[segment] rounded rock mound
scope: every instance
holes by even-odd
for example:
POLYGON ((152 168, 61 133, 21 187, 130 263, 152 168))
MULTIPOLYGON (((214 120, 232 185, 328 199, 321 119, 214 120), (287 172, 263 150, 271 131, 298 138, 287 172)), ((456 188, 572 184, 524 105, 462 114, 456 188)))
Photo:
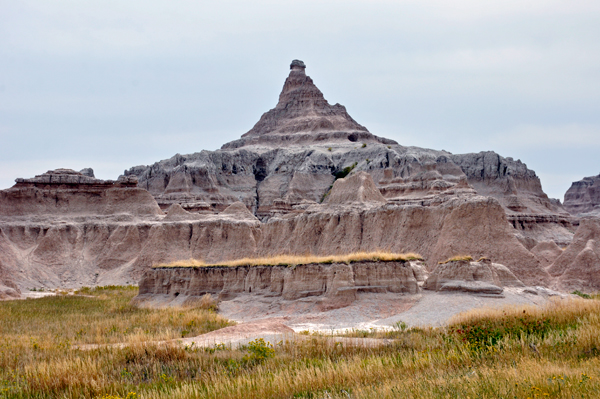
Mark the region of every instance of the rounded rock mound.
POLYGON ((387 202, 375 184, 370 174, 364 171, 360 171, 349 176, 335 181, 330 193, 326 199, 326 203, 331 205, 357 203, 367 203, 371 202, 378 203, 385 203, 387 202))

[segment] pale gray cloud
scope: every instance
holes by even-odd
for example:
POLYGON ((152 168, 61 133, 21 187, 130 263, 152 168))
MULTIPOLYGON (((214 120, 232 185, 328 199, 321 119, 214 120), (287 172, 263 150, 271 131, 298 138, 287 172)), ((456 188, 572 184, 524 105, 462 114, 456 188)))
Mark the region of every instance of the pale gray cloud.
POLYGON ((8 187, 16 177, 25 177, 57 167, 93 167, 101 178, 116 178, 125 168, 203 149, 214 149, 248 131, 264 111, 274 107, 291 59, 301 58, 309 65, 307 70, 330 102, 344 103, 352 116, 376 134, 393 138, 403 144, 450 150, 455 153, 488 150, 521 159, 538 172, 548 195, 560 198, 572 180, 600 172, 597 154, 600 149, 600 2, 547 0, 516 1, 436 0, 368 0, 238 1, 95 0, 83 2, 76 0, 0 0, 0 188, 8 187))

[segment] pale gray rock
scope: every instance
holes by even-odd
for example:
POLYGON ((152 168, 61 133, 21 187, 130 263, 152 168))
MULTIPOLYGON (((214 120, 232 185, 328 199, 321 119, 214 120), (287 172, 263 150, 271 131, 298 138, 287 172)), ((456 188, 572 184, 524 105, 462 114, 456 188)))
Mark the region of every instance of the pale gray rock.
POLYGON ((94 172, 92 168, 85 168, 79 171, 82 175, 90 177, 95 178, 94 172))
POLYGON ((371 202, 380 203, 385 203, 387 202, 375 185, 371 176, 364 171, 360 171, 345 178, 340 179, 335 182, 325 202, 331 205, 339 204, 358 203, 367 203, 371 202))
POLYGON ((463 261, 455 261, 439 264, 429 276, 424 286, 425 289, 436 291, 460 291, 473 293, 500 295, 503 291, 503 287, 521 287, 525 285, 505 266, 500 264, 494 263, 487 259, 481 259, 477 262, 463 261))
POLYGON ((554 287, 558 289, 570 292, 574 290, 578 290, 584 292, 594 293, 600 291, 600 219, 594 218, 586 218, 581 221, 572 242, 556 259, 547 269, 552 276, 557 277, 554 287))

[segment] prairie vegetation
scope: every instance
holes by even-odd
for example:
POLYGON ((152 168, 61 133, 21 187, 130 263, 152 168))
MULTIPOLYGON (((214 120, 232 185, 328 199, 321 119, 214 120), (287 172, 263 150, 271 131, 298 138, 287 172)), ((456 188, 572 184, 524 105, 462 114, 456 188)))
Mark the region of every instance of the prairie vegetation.
POLYGON ((152 344, 144 341, 173 338, 183 335, 183 329, 191 327, 190 335, 217 328, 227 323, 211 311, 197 308, 186 309, 148 310, 131 308, 127 301, 136 293, 133 288, 113 288, 87 291, 87 297, 62 296, 0 303, 0 397, 15 398, 261 398, 515 398, 567 398, 596 397, 600 387, 600 301, 589 299, 555 302, 544 308, 514 308, 474 311, 458 316, 447 328, 429 329, 409 328, 401 322, 391 331, 355 331, 348 334, 388 339, 378 346, 357 346, 335 343, 324 336, 310 335, 296 342, 272 345, 259 339, 240 349, 219 345, 209 348, 185 347, 175 343, 152 344), (129 342, 125 347, 108 346, 86 351, 75 348, 79 344, 129 342))
POLYGON ((325 264, 338 263, 349 263, 367 261, 373 261, 388 262, 392 261, 399 262, 406 262, 416 260, 423 260, 421 255, 413 253, 400 254, 380 251, 374 252, 357 252, 344 255, 319 256, 309 255, 300 256, 292 255, 280 255, 268 257, 248 258, 209 264, 201 260, 191 259, 156 265, 153 267, 200 267, 223 266, 257 266, 261 265, 274 266, 289 266, 319 263, 325 264))

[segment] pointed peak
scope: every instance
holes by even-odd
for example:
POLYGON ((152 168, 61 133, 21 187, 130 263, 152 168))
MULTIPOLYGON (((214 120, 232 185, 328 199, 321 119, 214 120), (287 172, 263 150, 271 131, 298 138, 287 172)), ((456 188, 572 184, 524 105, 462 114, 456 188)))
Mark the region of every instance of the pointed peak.
POLYGON ((276 107, 264 114, 259 121, 244 137, 268 134, 295 134, 303 132, 344 131, 360 131, 367 132, 366 128, 360 125, 349 116, 344 107, 338 104, 332 106, 327 102, 322 93, 316 86, 311 78, 305 74, 306 64, 300 60, 293 60, 290 65, 290 73, 285 82, 276 107))
MULTIPOLYGON (((244 134, 241 139, 225 144, 222 148, 237 148, 241 146, 256 144, 264 144, 272 146, 299 144, 308 144, 315 142, 349 141, 354 142, 358 140, 384 142, 381 139, 369 133, 365 127, 357 123, 347 112, 345 107, 339 104, 330 105, 311 78, 305 74, 306 65, 303 61, 295 59, 291 62, 289 75, 285 81, 276 106, 264 114, 251 130, 244 134)), ((386 143, 396 143, 388 139, 386 143)))

